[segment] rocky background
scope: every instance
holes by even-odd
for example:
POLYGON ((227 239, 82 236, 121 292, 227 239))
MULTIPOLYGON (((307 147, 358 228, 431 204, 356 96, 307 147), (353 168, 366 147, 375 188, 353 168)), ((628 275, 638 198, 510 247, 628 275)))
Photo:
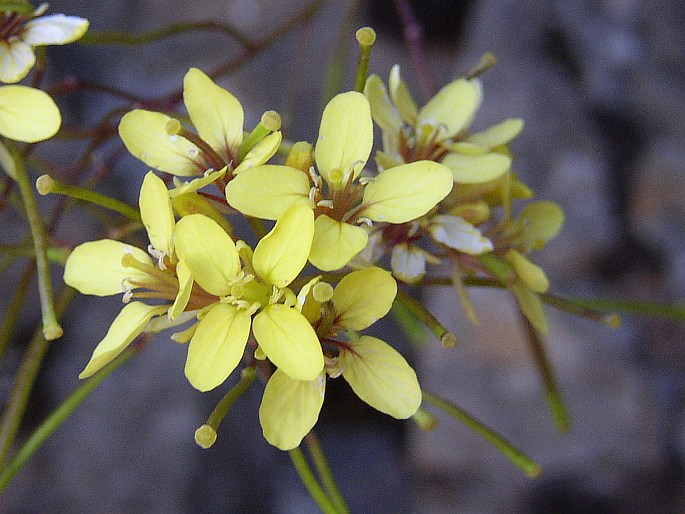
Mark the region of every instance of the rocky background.
MULTIPOLYGON (((434 340, 412 355, 423 386, 461 405, 543 465, 543 477, 532 481, 468 429, 441 414, 435 431, 425 434, 410 423, 394 423, 351 400, 343 384, 329 391, 318 432, 352 512, 424 513, 679 512, 685 511, 685 336, 682 324, 627 316, 617 331, 550 310, 548 350, 574 422, 570 433, 562 436, 554 429, 521 327, 509 298, 498 292, 473 290, 482 325, 473 328, 463 316, 452 292, 445 288, 426 298, 440 319, 459 336, 462 345, 447 351, 434 340)), ((515 169, 539 196, 559 202, 568 214, 564 231, 536 259, 548 271, 554 292, 583 297, 610 297, 681 303, 685 284, 685 79, 685 5, 676 1, 433 0, 415 3, 426 35, 428 62, 438 86, 470 68, 486 50, 496 54, 500 62, 483 77, 485 98, 474 126, 478 129, 509 117, 524 117, 527 127, 511 147, 517 157, 515 169)), ((316 513, 287 456, 263 442, 256 415, 261 393, 256 387, 243 397, 224 421, 214 448, 204 451, 193 443, 192 434, 221 397, 220 391, 199 396, 181 375, 186 350, 160 336, 138 357, 107 379, 31 460, 0 499, 2 512, 316 513)), ((292 128, 291 138, 315 139, 324 98, 320 94, 335 44, 343 37, 351 40, 344 85, 349 88, 355 59, 354 29, 371 23, 379 32, 370 68, 385 78, 392 64, 401 63, 407 81, 420 100, 418 85, 391 1, 328 2, 313 20, 221 82, 244 103, 248 127, 254 125, 264 110, 277 109, 292 128)), ((177 89, 190 65, 210 71, 240 49, 223 35, 204 33, 174 37, 141 49, 76 45, 50 50, 63 72, 150 96, 177 89)), ((192 5, 176 0, 85 2, 53 1, 50 10, 89 17, 93 30, 145 31, 178 21, 217 19, 233 22, 257 40, 303 6, 302 0, 195 1, 192 5)), ((120 306, 119 299, 79 298, 64 324, 67 336, 53 345, 34 395, 26 433, 77 386, 77 375, 120 306)), ((141 163, 125 157, 104 190, 134 203, 145 169, 141 163)), ((62 104, 70 123, 91 124, 115 104, 110 97, 90 94, 62 104)), ((61 238, 76 243, 95 236, 100 229, 84 212, 71 214, 58 230, 61 238)), ((38 316, 31 309, 0 379, 3 398, 11 383, 7 372, 15 364, 38 316)), ((395 337, 389 324, 379 329, 386 340, 395 337)))

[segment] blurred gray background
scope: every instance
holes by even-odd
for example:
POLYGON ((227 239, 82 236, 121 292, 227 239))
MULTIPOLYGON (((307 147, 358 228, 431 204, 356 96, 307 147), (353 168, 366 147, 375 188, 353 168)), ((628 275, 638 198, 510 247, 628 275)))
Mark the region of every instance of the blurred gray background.
MULTIPOLYGON (((409 352, 423 386, 460 404, 543 465, 543 477, 531 481, 480 438, 449 417, 438 414, 439 426, 430 434, 373 412, 351 396, 340 379, 328 392, 318 432, 352 512, 389 513, 604 513, 685 511, 685 356, 682 324, 625 316, 622 328, 615 330, 548 309, 551 329, 545 341, 574 422, 569 435, 557 434, 545 406, 542 388, 510 298, 498 291, 472 291, 483 324, 473 328, 463 315, 451 289, 434 290, 425 300, 462 343, 447 351, 435 341, 409 352)), ((500 62, 482 78, 486 97, 473 126, 476 130, 510 117, 525 118, 525 130, 511 146, 516 158, 514 169, 540 196, 560 203, 567 213, 562 235, 534 257, 549 274, 554 292, 581 297, 611 297, 679 303, 685 283, 685 123, 685 4, 674 0, 518 1, 414 1, 427 43, 428 64, 438 88, 471 67, 486 50, 494 53, 500 62)), ((221 397, 221 391, 200 395, 182 377, 185 349, 161 335, 134 360, 110 376, 29 462, 0 499, 2 512, 317 513, 285 454, 264 443, 256 416, 262 389, 253 386, 224 420, 215 447, 203 451, 193 443, 193 433, 221 397)), ((219 83, 235 94, 246 108, 246 126, 251 128, 268 108, 281 111, 289 138, 315 140, 323 104, 322 87, 336 43, 343 37, 350 41, 342 87, 351 89, 356 58, 354 30, 370 24, 379 32, 370 69, 384 78, 397 62, 420 104, 424 102, 392 1, 326 2, 315 17, 219 83)), ((178 90, 190 65, 210 72, 240 52, 239 46, 224 35, 206 32, 177 36, 142 48, 71 46, 51 49, 53 82, 72 75, 147 96, 178 90)), ((170 0, 87 2, 51 1, 51 11, 88 17, 93 30, 145 31, 180 21, 217 19, 234 23, 256 41, 307 4, 299 0, 199 0, 193 3, 170 0)), ((78 298, 64 322, 66 337, 54 343, 36 388, 25 434, 78 385, 77 375, 121 305, 119 299, 78 298)), ((59 98, 67 123, 90 125, 121 102, 107 95, 88 93, 59 98)), ((134 203, 146 167, 126 155, 100 189, 134 203)), ((58 237, 75 244, 97 236, 103 228, 83 211, 72 211, 59 226, 58 237)), ((39 315, 30 308, 0 380, 3 398, 11 384, 10 374, 39 315)), ((390 323, 375 333, 409 350, 390 323)), ((65 163, 73 162, 74 147, 57 143, 54 153, 65 163)), ((116 140, 95 157, 106 159, 121 146, 116 140)))

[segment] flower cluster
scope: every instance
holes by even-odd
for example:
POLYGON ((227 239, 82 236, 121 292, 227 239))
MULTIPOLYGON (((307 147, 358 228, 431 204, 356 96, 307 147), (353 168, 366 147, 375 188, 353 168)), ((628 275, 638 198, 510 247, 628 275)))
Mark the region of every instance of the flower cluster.
POLYGON ((118 131, 129 152, 149 166, 175 176, 171 188, 151 170, 143 180, 139 203, 141 220, 151 242, 146 251, 115 240, 89 241, 73 249, 66 263, 64 280, 82 293, 102 296, 123 293, 124 306, 80 376, 90 377, 118 355, 140 334, 179 326, 170 339, 189 344, 184 374, 196 389, 207 392, 221 385, 241 365, 257 370, 266 383, 259 415, 265 439, 282 450, 295 448, 316 423, 324 400, 327 381, 341 376, 361 399, 381 412, 402 420, 416 414, 423 396, 415 373, 401 354, 384 340, 360 333, 389 313, 398 292, 397 280, 414 284, 423 278, 428 264, 448 262, 456 286, 469 275, 497 279, 516 294, 522 309, 536 327, 545 329, 537 294, 548 288, 545 274, 526 257, 558 232, 563 218, 560 209, 549 202, 530 203, 514 218, 511 203, 531 193, 511 172, 512 157, 506 145, 523 128, 521 120, 508 120, 483 132, 469 133, 468 129, 482 98, 482 87, 476 79, 458 79, 441 90, 428 104, 418 110, 396 68, 391 72, 388 91, 377 76, 369 76, 364 93, 352 91, 336 95, 324 108, 316 142, 283 143, 278 114, 268 111, 252 131, 244 132, 244 111, 239 101, 197 68, 185 75, 183 98, 192 126, 166 114, 139 109, 122 116, 118 131), (253 246, 233 235, 238 214, 249 220, 257 240, 253 246), (369 168, 375 122, 382 131, 383 150, 376 153, 376 172, 369 168), (390 253, 390 271, 384 270, 384 252, 390 253), (221 194, 201 191, 215 185, 221 194))

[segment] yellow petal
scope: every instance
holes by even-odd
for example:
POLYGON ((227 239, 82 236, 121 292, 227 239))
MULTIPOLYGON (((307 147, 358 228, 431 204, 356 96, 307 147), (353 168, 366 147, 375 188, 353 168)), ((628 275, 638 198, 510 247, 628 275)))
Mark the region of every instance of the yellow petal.
POLYGON ((287 210, 294 205, 309 205, 309 196, 310 185, 308 175, 297 169, 278 165, 262 165, 242 172, 235 176, 226 187, 226 196, 229 204, 241 213, 263 219, 276 220, 287 210))
POLYGON ((304 437, 316 424, 324 400, 325 380, 323 374, 311 381, 302 381, 293 379, 279 369, 273 373, 266 386, 259 412, 259 417, 265 439, 274 446, 284 451, 292 449, 298 446, 304 437))
POLYGON ((281 216, 271 231, 261 239, 255 248, 252 263, 256 272, 264 282, 279 287, 285 287, 297 276, 304 267, 310 252, 314 230, 314 215, 312 210, 307 206, 298 205, 290 208, 281 216))
POLYGON ((530 203, 523 208, 519 216, 524 225, 524 238, 531 249, 542 249, 548 241, 556 236, 562 228, 564 220, 564 213, 561 207, 553 202, 544 200, 530 203))
POLYGON ((175 180, 176 187, 169 191, 169 196, 172 198, 194 192, 210 184, 223 177, 226 173, 228 167, 225 167, 217 171, 205 172, 202 177, 195 178, 187 182, 183 182, 178 179, 175 180))
POLYGON ((196 193, 188 193, 171 197, 171 201, 174 211, 180 216, 186 216, 192 214, 201 214, 211 219, 221 226, 227 233, 231 234, 231 226, 227 220, 217 209, 213 204, 203 197, 196 193))
POLYGON ((309 257, 309 261, 320 270, 327 271, 337 270, 343 267, 357 254, 365 247, 368 239, 367 231, 361 227, 340 222, 325 215, 321 215, 316 218, 314 237, 309 257))
POLYGON ((542 302, 538 294, 533 291, 522 282, 517 281, 512 284, 510 288, 516 297, 519 306, 522 312, 530 322, 536 330, 545 335, 548 330, 548 325, 542 302))
POLYGON ((176 298, 168 313, 170 320, 175 320, 185 309, 188 303, 192 291, 193 279, 190 270, 184 261, 180 260, 176 266, 176 273, 179 284, 179 290, 176 298))
POLYGON ((36 58, 32 48, 27 44, 22 41, 18 40, 10 43, 4 41, 0 41, 0 81, 7 83, 16 83, 23 79, 29 72, 35 63, 36 58))
POLYGON ((175 224, 174 217, 168 191, 164 182, 151 171, 145 176, 140 193, 139 204, 142 220, 148 234, 150 242, 154 248, 168 254, 172 254, 171 239, 175 224))
POLYGON ((253 323, 253 333, 260 347, 268 357, 271 362, 293 379, 302 380, 313 380, 321 373, 324 364, 321 346, 317 336, 312 327, 303 315, 295 309, 281 304, 270 304, 255 316, 253 323))
POLYGON ((489 239, 482 235, 478 229, 460 217, 448 215, 436 215, 431 218, 428 229, 435 240, 449 247, 471 255, 479 255, 493 250, 493 244, 489 239))
POLYGON ((96 347, 87 365, 78 377, 82 379, 90 377, 119 355, 145 328, 148 322, 154 317, 165 313, 169 306, 150 306, 140 302, 133 302, 126 305, 112 323, 105 337, 96 347))
POLYGON ((380 221, 392 223, 404 223, 424 215, 446 196, 451 190, 453 185, 452 174, 449 168, 440 164, 430 161, 420 161, 399 166, 384 171, 365 187, 362 205, 366 206, 363 215, 374 221, 380 221))
POLYGON ((341 350, 338 361, 343 369, 343 376, 357 395, 368 404, 381 412, 388 414, 398 419, 407 419, 417 411, 422 399, 421 390, 415 372, 398 352, 382 340, 368 336, 363 336, 357 341, 348 343, 350 350, 341 350))
POLYGON ((33 46, 46 45, 62 45, 75 41, 84 35, 88 28, 89 24, 87 19, 74 16, 67 16, 63 14, 55 14, 36 18, 27 22, 24 28, 23 40, 28 44, 33 46))
POLYGON ((122 293, 125 280, 145 281, 150 279, 148 275, 135 269, 122 266, 121 260, 124 253, 132 253, 135 259, 149 265, 153 265, 152 261, 146 252, 118 241, 105 239, 83 243, 78 246, 70 253, 65 264, 64 277, 65 283, 85 294, 100 296, 105 296, 122 293))
POLYGON ((223 296, 228 294, 234 281, 240 270, 239 259, 235 244, 227 233, 214 221, 200 214, 191 214, 180 219, 176 226, 174 235, 175 249, 179 259, 185 261, 194 279, 205 291, 218 296, 223 296))
POLYGON ((441 89, 418 113, 417 126, 429 125, 438 131, 438 139, 445 139, 453 136, 469 126, 482 100, 482 87, 478 80, 457 79, 441 89))
POLYGON ((388 131, 397 134, 402 126, 402 120, 392 103, 389 97, 384 84, 377 75, 372 75, 368 77, 364 90, 364 93, 368 100, 370 105, 371 115, 376 124, 384 131, 388 131))
POLYGON ((377 267, 371 267, 361 270, 355 271, 345 276, 335 288, 332 299, 336 314, 336 324, 351 330, 363 330, 387 314, 392 306, 397 290, 397 284, 389 272, 377 267))
POLYGON ((516 137, 522 131, 524 123, 522 119, 517 118, 515 119, 508 119, 498 124, 494 125, 483 131, 469 135, 465 140, 467 141, 489 149, 508 143, 516 137))
POLYGON ((192 386, 203 392, 213 389, 223 383, 240 362, 242 358, 250 331, 250 317, 245 310, 239 310, 234 306, 222 303, 216 303, 206 312, 200 321, 190 342, 184 372, 192 386))
POLYGON ((162 171, 181 176, 191 176, 200 174, 204 171, 204 167, 198 159, 200 152, 199 148, 191 142, 177 135, 168 135, 166 128, 167 124, 172 118, 161 113, 137 109, 123 115, 118 128, 119 134, 129 152, 134 156, 149 166, 162 171))
POLYGON ((489 153, 481 155, 470 155, 454 152, 446 155, 442 162, 452 170, 453 180, 458 183, 467 184, 487 182, 496 179, 502 175, 510 168, 512 158, 498 153, 489 153))
POLYGON ((31 143, 48 139, 57 133, 61 124, 61 116, 58 107, 49 95, 41 90, 19 85, 0 86, 0 135, 18 141, 31 143))
POLYGON ((368 101, 363 94, 356 92, 347 92, 335 96, 327 105, 323 113, 315 151, 315 160, 322 177, 333 189, 339 189, 346 183, 351 172, 356 178, 361 171, 370 154, 373 142, 373 124, 368 101))
POLYGON ((543 269, 533 263, 520 253, 512 249, 506 253, 505 258, 513 267, 519 277, 524 283, 529 288, 533 291, 539 293, 543 293, 547 291, 549 287, 549 282, 545 274, 543 269))
POLYGON ((237 174, 247 169, 261 165, 267 161, 277 152, 282 140, 282 135, 279 130, 268 135, 261 140, 252 148, 232 173, 237 174))
POLYGON ((391 70, 388 83, 391 97, 401 116, 408 125, 413 126, 415 125, 418 110, 415 102, 405 84, 400 77, 400 65, 394 65, 391 70))
POLYGON ((227 162, 234 159, 243 137, 244 112, 240 102, 229 92, 215 84, 209 77, 197 68, 191 68, 184 77, 184 102, 193 124, 196 128, 200 137, 221 155, 227 162))

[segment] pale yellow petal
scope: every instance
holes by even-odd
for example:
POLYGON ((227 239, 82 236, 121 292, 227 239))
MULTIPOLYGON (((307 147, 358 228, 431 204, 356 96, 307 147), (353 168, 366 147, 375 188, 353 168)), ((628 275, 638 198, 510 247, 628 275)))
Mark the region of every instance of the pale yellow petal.
POLYGON ((373 142, 373 124, 371 116, 369 102, 363 94, 356 92, 347 92, 335 96, 327 105, 323 113, 315 151, 315 160, 320 173, 332 189, 341 189, 352 172, 355 178, 360 173, 370 154, 373 142))
POLYGON ((366 230, 361 227, 340 222, 325 215, 321 215, 316 218, 314 235, 309 260, 314 266, 324 271, 333 271, 343 267, 366 246, 368 235, 366 230))
POLYGON ((279 130, 268 135, 258 142, 248 153, 234 170, 233 173, 237 174, 243 171, 263 164, 269 160, 277 152, 282 140, 282 135, 279 130))
POLYGON ((7 83, 16 83, 23 79, 29 72, 35 63, 36 58, 33 49, 27 44, 20 40, 10 42, 0 41, 0 81, 7 83))
POLYGON ((449 247, 470 255, 479 255, 493 250, 493 244, 489 239, 482 235, 480 231, 476 227, 459 217, 450 215, 437 215, 432 217, 428 228, 435 241, 439 242, 449 247))
POLYGON ((392 223, 404 223, 424 215, 446 196, 451 190, 453 185, 452 174, 449 168, 440 164, 430 161, 420 161, 398 166, 382 172, 371 182, 365 187, 363 199, 364 210, 362 215, 374 221, 380 221, 392 223))
POLYGON ((139 302, 133 302, 126 305, 112 323, 105 337, 96 347, 85 369, 79 375, 79 379, 88 378, 114 359, 142 332, 149 321, 154 317, 165 313, 169 306, 152 306, 139 302))
POLYGON ((61 116, 58 107, 49 95, 41 90, 19 85, 0 86, 0 135, 18 141, 32 143, 48 139, 55 135, 61 126, 61 116))
POLYGON ((506 253, 505 258, 512 266, 521 280, 523 281, 525 285, 533 291, 539 293, 543 293, 547 291, 549 287, 549 282, 543 269, 533 263, 520 253, 512 249, 506 253))
POLYGON ((217 303, 206 312, 200 321, 190 342, 184 372, 192 386, 201 391, 208 391, 222 384, 239 364, 244 352, 249 335, 250 327, 250 317, 245 310, 240 310, 231 304, 217 303))
POLYGON ((178 179, 175 180, 176 187, 169 191, 169 196, 172 198, 194 192, 222 178, 226 173, 228 167, 225 167, 217 171, 205 172, 202 177, 195 178, 187 182, 183 182, 178 179))
POLYGON ((242 172, 233 178, 226 187, 226 196, 229 204, 241 213, 263 219, 276 220, 288 209, 295 205, 310 205, 309 196, 310 184, 308 175, 297 169, 278 165, 262 165, 242 172))
POLYGON ((135 259, 145 264, 153 265, 152 261, 146 252, 118 241, 106 239, 84 243, 78 246, 70 253, 65 264, 64 277, 65 283, 85 294, 100 296, 105 296, 122 293, 125 286, 130 286, 124 282, 128 280, 141 281, 150 280, 148 275, 136 269, 122 266, 121 261, 124 253, 131 253, 135 259))
POLYGON ((314 230, 314 212, 307 206, 297 205, 288 209, 279 219, 271 231, 259 241, 254 251, 252 263, 256 272, 264 282, 279 287, 284 287, 297 277, 305 265, 310 252, 314 230))
POLYGON ((217 209, 213 204, 202 196, 196 193, 188 193, 171 197, 171 201, 174 211, 180 216, 186 216, 192 214, 201 214, 211 219, 221 226, 227 233, 231 234, 231 227, 228 221, 217 209))
POLYGON ((446 155, 442 162, 452 170, 453 180, 458 183, 467 184, 487 182, 498 178, 504 174, 510 167, 512 158, 498 153, 490 153, 479 155, 470 155, 454 152, 446 155))
POLYGON ((418 113, 417 126, 428 125, 438 130, 438 139, 442 139, 452 137, 469 126, 482 100, 482 87, 478 80, 457 79, 442 88, 418 113))
POLYGON ((176 266, 176 273, 179 285, 179 290, 174 302, 168 313, 169 319, 173 321, 177 319, 184 311, 187 305, 192 292, 193 280, 190 270, 184 261, 180 260, 176 266))
POLYGON ((379 411, 399 419, 406 419, 413 415, 418 409, 421 403, 422 396, 421 391, 415 372, 398 352, 382 340, 367 336, 363 336, 357 341, 348 343, 350 350, 341 350, 338 361, 343 369, 343 377, 348 382, 355 393, 365 402, 379 411))
POLYGON ((565 216, 561 207, 553 202, 544 200, 530 203, 525 206, 520 213, 519 218, 523 224, 525 241, 531 249, 542 249, 548 241, 556 236, 562 228, 565 216))
POLYGON ((179 259, 185 261, 194 279, 205 291, 218 296, 223 296, 229 293, 232 285, 240 270, 239 259, 235 244, 227 233, 214 221, 200 214, 191 214, 180 219, 176 226, 174 237, 175 249, 179 259))
POLYGON ((353 330, 363 330, 387 314, 392 306, 397 290, 397 284, 389 272, 377 267, 371 267, 361 270, 355 271, 345 276, 335 288, 332 299, 336 314, 335 323, 345 328, 353 330))
POLYGON ((162 171, 181 176, 191 176, 200 174, 206 170, 199 160, 200 150, 195 144, 177 135, 169 135, 166 128, 168 122, 173 119, 164 114, 140 109, 136 109, 125 114, 122 118, 119 125, 119 134, 127 149, 131 154, 149 166, 162 171))
POLYGON ((369 102, 371 115, 376 124, 384 131, 389 131, 397 135, 402 125, 402 120, 391 101, 384 84, 377 75, 370 75, 365 85, 364 93, 369 102))
POLYGON ((466 141, 470 142, 489 149, 508 143, 516 137, 522 131, 524 124, 523 119, 517 118, 515 119, 508 119, 498 124, 492 126, 487 129, 470 135, 466 137, 466 141))
POLYGON ((546 315, 544 311, 543 304, 538 294, 533 291, 522 282, 517 281, 509 287, 515 295, 522 313, 523 313, 537 331, 545 335, 548 330, 548 325, 546 315))
POLYGON ((408 125, 413 126, 415 125, 418 109, 415 102, 400 75, 400 65, 394 65, 391 69, 388 86, 389 86, 390 95, 402 118, 408 125))
POLYGON ((321 346, 318 338, 312 327, 303 315, 295 309, 281 304, 270 304, 255 316, 253 323, 253 333, 260 347, 268 357, 271 362, 293 379, 302 380, 313 380, 321 373, 324 364, 321 346))
POLYGON ((316 423, 324 400, 325 386, 325 379, 322 374, 314 380, 304 381, 292 379, 278 368, 273 374, 266 385, 259 411, 259 417, 265 439, 274 446, 284 451, 292 449, 298 446, 305 435, 310 432, 316 423))
POLYGON ((244 112, 240 102, 229 92, 215 84, 209 77, 197 68, 191 68, 184 77, 184 102, 193 124, 196 128, 200 137, 221 155, 226 161, 234 159, 243 137, 244 112))
POLYGON ((89 23, 87 19, 74 16, 67 16, 63 14, 54 14, 37 18, 26 23, 24 27, 24 33, 22 37, 26 43, 33 46, 46 45, 61 45, 73 42, 82 37, 88 29, 89 23))
POLYGON ((147 231, 150 242, 154 248, 168 254, 172 253, 171 239, 175 224, 175 221, 167 188, 164 182, 151 171, 145 177, 140 192, 139 205, 143 224, 147 231))

